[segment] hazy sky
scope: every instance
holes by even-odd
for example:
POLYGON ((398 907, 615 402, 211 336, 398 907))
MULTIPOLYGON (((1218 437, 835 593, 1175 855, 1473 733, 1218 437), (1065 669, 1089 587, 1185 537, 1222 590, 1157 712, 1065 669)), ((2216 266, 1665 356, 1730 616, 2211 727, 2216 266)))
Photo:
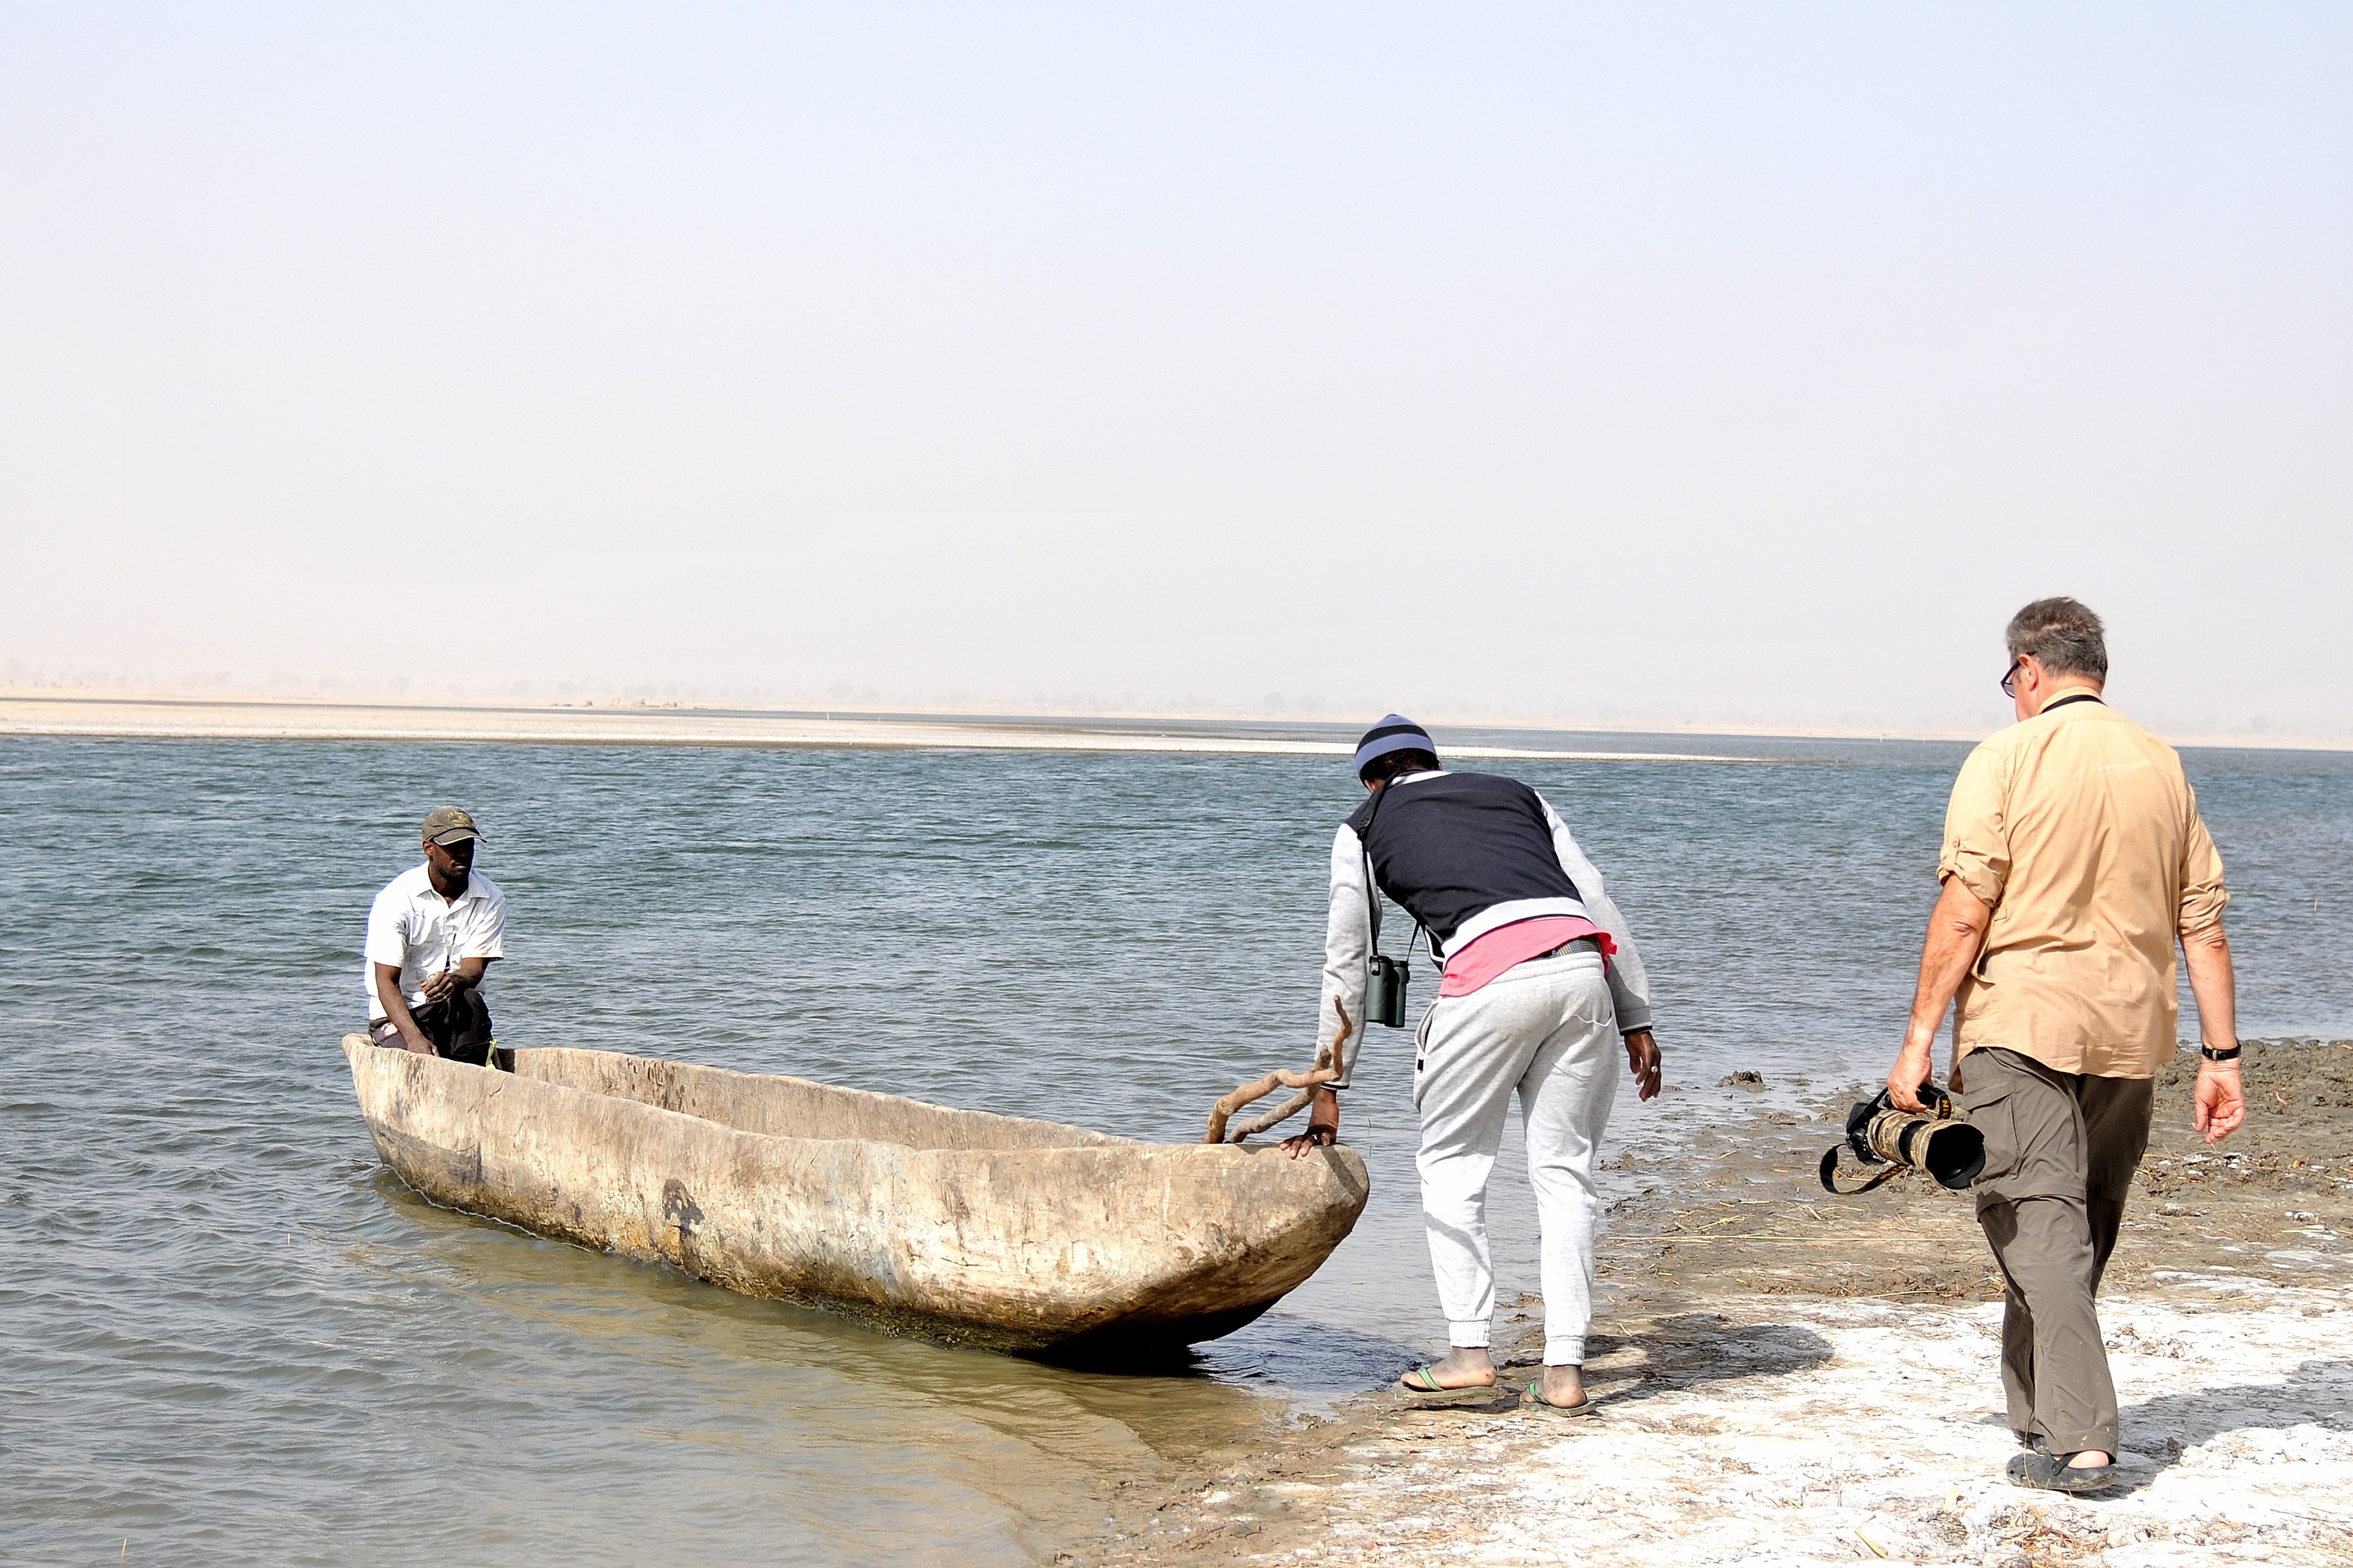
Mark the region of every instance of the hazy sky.
POLYGON ((2109 616, 2119 702, 2175 732, 2268 729, 2353 738, 2353 9, 2335 5, 822 7, 16 5, 0 21, 0 677, 456 689, 727 692, 1012 707, 1045 701, 1525 717, 1989 728, 2002 721, 2000 624, 2027 597, 2072 591, 2109 616))

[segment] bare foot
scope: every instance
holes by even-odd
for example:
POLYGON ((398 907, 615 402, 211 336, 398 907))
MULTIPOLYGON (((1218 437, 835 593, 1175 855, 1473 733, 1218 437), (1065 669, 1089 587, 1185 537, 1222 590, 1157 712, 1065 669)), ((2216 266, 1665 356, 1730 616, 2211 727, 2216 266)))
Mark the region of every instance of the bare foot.
POLYGON ((1497 1372, 1485 1348, 1455 1348, 1445 1357, 1430 1365, 1429 1371, 1433 1380, 1440 1389, 1461 1389, 1496 1386, 1497 1372))
POLYGON ((1537 1382, 1539 1397, 1548 1404, 1561 1407, 1574 1406, 1582 1404, 1587 1397, 1581 1376, 1581 1367, 1575 1365, 1546 1365, 1537 1382))

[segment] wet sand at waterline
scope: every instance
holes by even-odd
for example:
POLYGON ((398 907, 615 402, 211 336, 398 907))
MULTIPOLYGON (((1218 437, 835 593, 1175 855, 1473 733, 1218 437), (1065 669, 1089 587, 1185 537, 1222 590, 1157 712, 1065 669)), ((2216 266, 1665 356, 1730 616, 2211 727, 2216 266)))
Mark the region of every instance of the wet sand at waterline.
MULTIPOLYGON (((1848 1099, 1827 1100, 1815 1116, 1763 1110, 1694 1157, 1690 1184, 1667 1183, 1620 1205, 1602 1255, 1609 1291, 1588 1374, 1598 1414, 1572 1422, 1496 1405, 1436 1413, 1367 1395, 1255 1455, 1233 1453, 1174 1487, 1121 1500, 1108 1534, 1075 1556, 1124 1564, 1210 1560, 1648 1563, 1900 1562, 1981 1564, 2343 1563, 2353 1549, 2353 1040, 2249 1046, 2250 1121, 2237 1136, 2209 1149, 2188 1128, 2194 1057, 2179 1058, 2159 1079, 2156 1128, 2101 1303, 2123 1416, 2122 1484, 2101 1498, 2072 1499, 2008 1486, 2000 1470, 2014 1448, 1998 1380, 2000 1285, 1967 1199, 1909 1177, 1865 1196, 1831 1198, 1817 1186, 1812 1164, 1838 1132, 1848 1099)), ((1540 1303, 1523 1298, 1498 1343, 1515 1388, 1538 1362, 1540 1303)))

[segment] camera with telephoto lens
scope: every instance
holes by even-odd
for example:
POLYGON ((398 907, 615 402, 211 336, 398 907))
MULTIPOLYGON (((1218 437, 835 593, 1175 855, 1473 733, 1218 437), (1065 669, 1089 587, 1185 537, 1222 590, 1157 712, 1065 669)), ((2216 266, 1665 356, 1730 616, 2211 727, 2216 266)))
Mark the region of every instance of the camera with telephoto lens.
POLYGON ((1960 1116, 1949 1093, 1925 1082, 1918 1092, 1927 1113, 1905 1111, 1894 1107, 1885 1088, 1871 1100, 1855 1103, 1848 1116, 1844 1143, 1832 1146, 1821 1158, 1819 1173, 1823 1187, 1843 1196, 1866 1192, 1906 1170, 1924 1171, 1946 1189, 1966 1190, 1982 1171, 1986 1162, 1984 1133, 1960 1116), (1887 1166, 1857 1188, 1841 1189, 1833 1180, 1841 1149, 1850 1150, 1859 1164, 1887 1166))
POLYGON ((1365 1005, 1368 1022, 1400 1028, 1405 1022, 1406 994, 1410 971, 1407 961, 1375 952, 1369 961, 1365 1005))

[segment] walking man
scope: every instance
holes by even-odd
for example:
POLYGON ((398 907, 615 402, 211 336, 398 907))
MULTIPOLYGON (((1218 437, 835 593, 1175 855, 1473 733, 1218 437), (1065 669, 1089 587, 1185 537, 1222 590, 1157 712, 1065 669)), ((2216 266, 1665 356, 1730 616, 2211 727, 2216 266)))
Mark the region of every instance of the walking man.
POLYGON ((1495 1289, 1484 1220, 1486 1189, 1514 1093, 1519 1097, 1541 1229, 1541 1285, 1546 1311, 1545 1370, 1521 1397, 1528 1407, 1573 1415, 1592 1409, 1580 1379, 1589 1329, 1599 1208, 1594 1168, 1615 1092, 1614 1058, 1621 1041, 1642 1100, 1657 1095, 1661 1075, 1644 973, 1626 924, 1562 820, 1533 788, 1504 776, 1444 772, 1428 732, 1394 714, 1365 735, 1355 755, 1357 775, 1371 797, 1338 829, 1333 847, 1320 1037, 1339 1038, 1337 1081, 1315 1093, 1307 1131, 1284 1142, 1293 1158, 1334 1141, 1366 1020, 1365 998, 1379 895, 1386 892, 1425 929, 1444 966, 1436 999, 1419 1026, 1414 1098, 1421 1121, 1419 1169, 1426 1229, 1451 1347, 1446 1358, 1408 1373, 1399 1385, 1408 1396, 1432 1405, 1490 1397, 1499 1379, 1489 1352, 1495 1289))
POLYGON ((2019 721, 1980 744, 1963 765, 1951 793, 1940 863, 1942 891, 1930 920, 1905 1042, 1887 1081, 1895 1106, 1916 1110, 1943 1016, 1955 1007, 1952 1087, 1986 1141, 1987 1163, 1974 1187, 1978 1216, 2006 1281, 2002 1368, 2011 1425, 2023 1448, 2007 1469, 2016 1485, 2070 1492, 2095 1491, 2115 1482, 2118 1412, 2094 1301, 2150 1130, 2153 1075, 2177 1050, 2176 942, 2186 958, 2204 1043, 2191 1114, 2209 1144, 2230 1135, 2244 1120, 2221 864, 2174 752, 2107 706, 2102 697, 2108 665, 2102 622, 2077 600, 2061 597, 2028 604, 2007 626, 2010 668, 2000 684, 2019 721))
POLYGON ((489 964, 502 957, 503 895, 489 879, 471 868, 480 837, 471 815, 454 805, 431 811, 422 825, 424 863, 395 878, 375 896, 368 918, 363 976, 370 1005, 370 1036, 379 1044, 485 1066, 491 1045, 491 1019, 479 987, 489 964))

